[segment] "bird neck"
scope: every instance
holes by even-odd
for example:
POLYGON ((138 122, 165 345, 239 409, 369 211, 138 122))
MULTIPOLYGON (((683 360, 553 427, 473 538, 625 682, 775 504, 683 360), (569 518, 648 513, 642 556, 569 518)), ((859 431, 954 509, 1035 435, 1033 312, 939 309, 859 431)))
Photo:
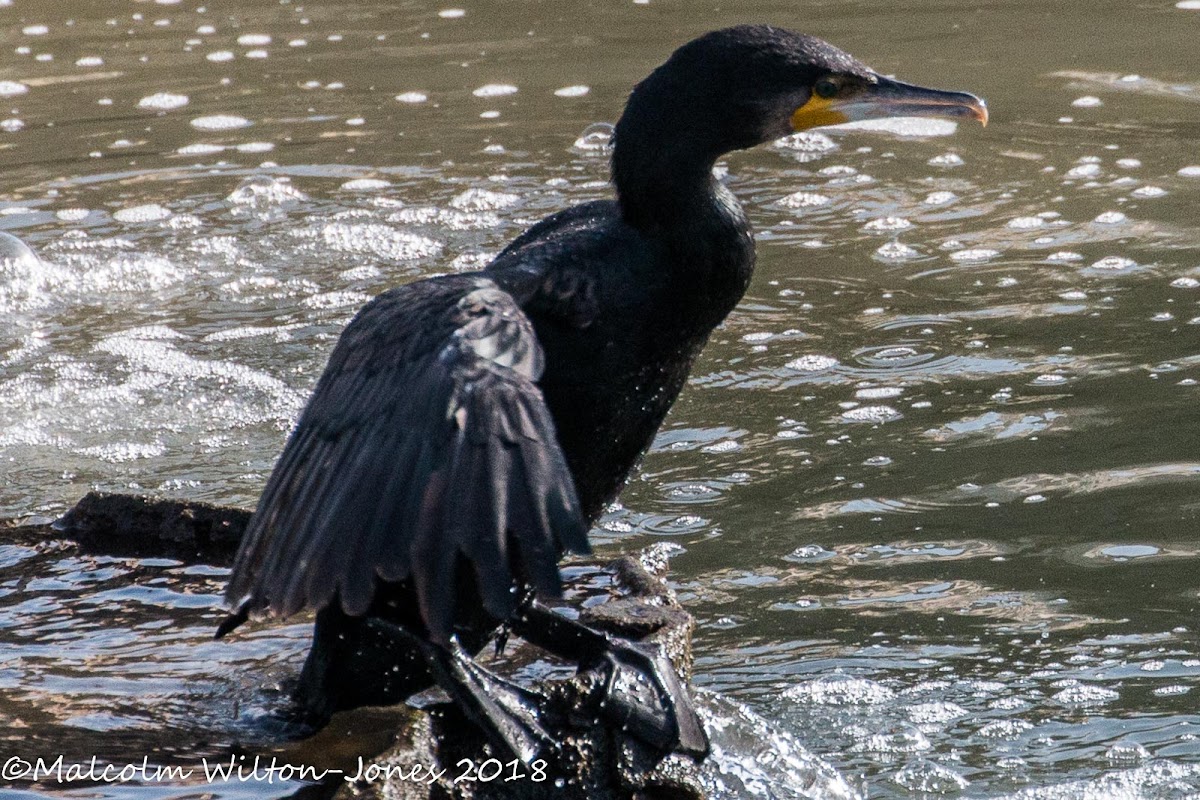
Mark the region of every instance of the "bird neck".
POLYGON ((629 223, 645 233, 664 236, 688 233, 697 223, 720 222, 724 206, 721 188, 712 175, 716 157, 703 152, 692 142, 664 142, 662 137, 648 135, 623 121, 618 126, 612 160, 612 175, 623 217, 629 223))
POLYGON ((702 339, 732 310, 748 286, 754 263, 754 245, 748 220, 734 195, 712 175, 715 158, 687 146, 664 145, 660 137, 643 136, 618 127, 612 165, 614 183, 623 220, 653 242, 662 256, 657 266, 675 289, 674 301, 679 312, 687 316, 686 325, 703 333, 702 339))
POLYGON ((747 268, 754 258, 748 222, 736 199, 711 174, 717 158, 731 150, 754 145, 753 137, 735 135, 722 116, 704 111, 713 107, 711 86, 698 86, 685 76, 692 70, 675 55, 634 88, 614 132, 612 175, 623 220, 646 236, 667 245, 678 263, 686 259, 696 266, 728 270, 747 268))
POLYGON ((695 140, 674 141, 647 133, 645 128, 627 124, 625 119, 618 125, 612 160, 612 175, 623 220, 646 236, 667 245, 676 256, 675 262, 686 263, 694 278, 698 270, 739 271, 748 270, 753 260, 753 247, 748 220, 736 198, 712 175, 717 154, 708 152, 695 140))

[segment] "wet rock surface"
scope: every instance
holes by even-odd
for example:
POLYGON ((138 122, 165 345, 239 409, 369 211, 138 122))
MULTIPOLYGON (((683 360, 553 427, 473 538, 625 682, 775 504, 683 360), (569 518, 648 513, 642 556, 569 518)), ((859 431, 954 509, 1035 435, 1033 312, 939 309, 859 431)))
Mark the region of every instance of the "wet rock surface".
POLYGON ((250 516, 249 511, 197 502, 185 502, 114 493, 90 492, 53 525, 56 531, 78 542, 83 551, 116 555, 156 556, 178 558, 183 561, 224 565, 231 562, 250 516))
MULTIPOLYGON (((602 690, 606 676, 598 669, 583 671, 569 680, 545 681, 534 687, 546 696, 541 719, 559 744, 559 751, 529 765, 498 760, 476 727, 453 705, 440 703, 429 707, 429 736, 416 736, 389 749, 377 763, 408 764, 429 763, 429 754, 451 771, 421 795, 403 794, 399 796, 489 800, 503 798, 563 798, 697 800, 705 796, 693 760, 676 754, 665 758, 618 726, 595 717, 596 694, 602 690)), ((625 556, 607 565, 621 594, 581 612, 580 620, 594 628, 639 641, 662 645, 683 681, 690 675, 693 621, 654 568, 667 566, 661 553, 652 548, 639 558, 625 556)), ((394 780, 378 785, 342 788, 338 797, 393 798, 397 783, 412 783, 394 780)))
MULTIPOLYGON (((419 711, 406 706, 360 709, 335 715, 328 725, 302 741, 280 742, 269 754, 282 759, 340 770, 335 779, 302 794, 346 798, 524 798, 677 799, 704 797, 695 762, 686 757, 662 755, 627 733, 620 724, 603 718, 595 710, 607 676, 600 667, 565 679, 539 679, 532 688, 543 696, 542 721, 557 743, 557 750, 528 765, 496 758, 479 730, 452 703, 432 701, 419 711), (361 749, 367 729, 374 752, 355 752, 343 743, 353 741, 361 749), (370 780, 346 781, 342 775, 357 775, 366 764, 370 780)), ((84 553, 174 558, 189 564, 227 565, 233 558, 250 513, 245 510, 195 503, 91 492, 54 525, 7 526, 0 534, 10 541, 34 542, 52 538, 73 540, 84 553)), ((690 678, 693 618, 681 607, 664 579, 667 563, 665 550, 652 547, 635 557, 623 557, 604 567, 613 577, 604 588, 572 589, 577 599, 587 600, 578 618, 587 625, 621 637, 662 646, 683 682, 690 678)), ((542 654, 523 642, 513 642, 506 658, 511 664, 531 663, 542 654)), ((371 662, 353 665, 368 681, 371 662)))

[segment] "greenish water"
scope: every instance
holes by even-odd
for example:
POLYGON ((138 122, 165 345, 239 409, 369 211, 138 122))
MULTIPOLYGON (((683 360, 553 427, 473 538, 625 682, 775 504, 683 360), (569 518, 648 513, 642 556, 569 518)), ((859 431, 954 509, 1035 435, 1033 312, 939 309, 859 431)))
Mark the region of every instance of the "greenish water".
MULTIPOLYGON (((691 35, 734 22, 769 21, 825 37, 887 74, 984 95, 993 111, 989 128, 839 131, 729 157, 728 182, 756 223, 760 264, 747 298, 713 340, 639 476, 593 536, 606 554, 668 540, 683 548, 672 563, 682 598, 701 621, 697 684, 753 708, 872 797, 1194 797, 1200 790, 1200 643, 1196 631, 1200 447, 1200 62, 1195 57, 1200 11, 1169 2, 1127 3, 631 3, 92 3, 13 0, 0 8, 0 226, 38 251, 42 266, 0 265, 0 517, 54 517, 92 486, 251 506, 340 328, 370 295, 414 277, 478 266, 533 220, 569 204, 607 195, 605 154, 576 141, 590 124, 615 120, 630 86, 691 35)), ((0 543, 0 754, 102 751, 134 760, 253 736, 306 647, 306 625, 267 626, 233 643, 211 643, 224 573, 165 562, 68 557, 0 543)), ((221 796, 269 796, 280 787, 248 786, 221 796)), ((167 796, 154 784, 128 796, 167 796)))

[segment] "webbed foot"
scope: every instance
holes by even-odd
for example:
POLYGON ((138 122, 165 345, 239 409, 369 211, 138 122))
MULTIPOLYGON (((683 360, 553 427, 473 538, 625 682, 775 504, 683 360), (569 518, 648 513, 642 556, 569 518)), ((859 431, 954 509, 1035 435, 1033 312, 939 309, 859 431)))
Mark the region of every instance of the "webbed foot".
POLYGON ((709 754, 709 743, 690 696, 681 684, 673 665, 659 646, 633 642, 610 636, 604 659, 608 669, 601 706, 603 716, 641 740, 664 752, 678 752, 700 760, 709 754))
POLYGON ((488 737, 494 747, 499 750, 504 761, 517 759, 527 764, 540 755, 556 749, 555 740, 542 726, 539 716, 542 699, 540 695, 502 678, 476 663, 455 640, 448 648, 422 641, 422 651, 438 684, 488 737))
POLYGON ((528 641, 555 654, 579 662, 581 669, 597 667, 604 670, 605 679, 595 698, 600 714, 642 741, 664 753, 679 752, 701 760, 709 753, 709 743, 690 696, 680 681, 673 665, 659 645, 631 641, 597 630, 558 614, 534 600, 525 604, 513 622, 513 630, 528 641))

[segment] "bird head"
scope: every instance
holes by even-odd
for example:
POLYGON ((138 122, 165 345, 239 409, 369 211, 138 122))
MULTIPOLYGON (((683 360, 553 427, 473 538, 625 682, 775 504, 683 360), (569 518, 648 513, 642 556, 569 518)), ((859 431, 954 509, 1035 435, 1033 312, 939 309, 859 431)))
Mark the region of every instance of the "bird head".
POLYGON ((703 151, 710 157, 767 142, 798 131, 860 120, 905 116, 975 119, 986 125, 988 113, 985 101, 969 93, 925 88, 882 76, 845 52, 817 38, 770 26, 738 26, 708 33, 678 48, 669 59, 634 89, 617 131, 617 146, 633 119, 644 129, 655 128, 665 145, 703 151))

